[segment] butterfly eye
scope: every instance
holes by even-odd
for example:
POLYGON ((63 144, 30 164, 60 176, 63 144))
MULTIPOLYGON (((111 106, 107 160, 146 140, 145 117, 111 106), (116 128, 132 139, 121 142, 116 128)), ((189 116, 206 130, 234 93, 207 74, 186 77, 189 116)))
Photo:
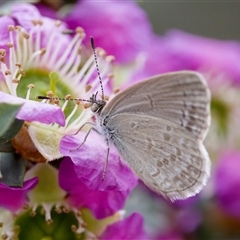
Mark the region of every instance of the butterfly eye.
POLYGON ((100 107, 97 103, 92 103, 91 108, 92 112, 98 112, 98 111, 100 107))

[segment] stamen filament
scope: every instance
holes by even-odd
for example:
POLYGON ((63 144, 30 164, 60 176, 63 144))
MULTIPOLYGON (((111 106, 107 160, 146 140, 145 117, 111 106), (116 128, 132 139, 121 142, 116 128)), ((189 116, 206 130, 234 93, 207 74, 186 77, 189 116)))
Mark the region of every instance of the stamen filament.
POLYGON ((93 115, 92 111, 86 110, 84 109, 80 115, 69 125, 70 128, 70 125, 72 130, 77 130, 75 131, 79 130, 79 126, 82 126, 85 122, 89 121, 89 120, 92 116, 93 115))
POLYGON ((16 57, 14 49, 13 51, 14 46, 13 35, 13 30, 10 30, 9 34, 10 40, 10 41, 13 45, 13 46, 9 48, 9 64, 10 62, 9 67, 11 69, 13 69, 14 64, 16 61, 16 57))
MULTIPOLYGON (((27 60, 29 53, 29 48, 28 47, 29 43, 28 38, 25 37, 27 36, 24 36, 23 41, 23 49, 25 49, 24 53, 23 54, 22 64, 23 64, 26 65, 24 64, 28 61, 27 60)), ((26 34, 25 32, 24 34, 26 34)))
MULTIPOLYGON (((77 33, 68 45, 64 52, 61 56, 61 57, 57 62, 56 67, 57 69, 61 69, 62 65, 67 62, 66 61, 66 60, 70 53, 73 48, 74 50, 74 46, 78 48, 79 48, 79 47, 81 43, 81 41, 77 41, 80 39, 80 35, 78 34, 77 33)), ((69 59, 68 60, 69 62, 69 59)))
MULTIPOLYGON (((52 50, 53 49, 55 50, 53 51, 51 51, 50 55, 48 59, 47 63, 49 66, 53 66, 54 65, 58 62, 57 57, 61 56, 62 48, 62 44, 60 43, 56 44, 55 45, 55 46, 51 48, 48 47, 48 44, 46 48, 48 49, 48 48, 52 50)), ((56 33, 54 34, 57 39, 56 35, 56 33)), ((58 40, 59 42, 59 39, 58 40)))
MULTIPOLYGON (((50 56, 49 55, 53 52, 49 51, 46 51, 46 52, 41 59, 41 65, 45 65, 48 64, 50 56)), ((55 35, 55 31, 51 34, 50 35, 49 40, 47 44, 46 49, 54 49, 53 42, 55 35)))
MULTIPOLYGON (((37 33, 36 35, 35 48, 33 49, 37 50, 41 49, 40 43, 41 35, 41 25, 39 24, 37 24, 37 33)), ((39 60, 40 56, 38 55, 37 55, 34 60, 34 61, 33 65, 36 66, 39 62, 39 60)))
MULTIPOLYGON (((70 114, 65 121, 67 123, 64 125, 68 126, 68 124, 71 119, 77 110, 78 109, 78 105, 76 103, 75 106, 73 110, 70 114)), ((80 113, 80 115, 81 115, 81 114, 80 113)))
POLYGON ((86 86, 90 78, 93 74, 96 69, 94 62, 90 68, 89 68, 87 72, 82 79, 80 83, 82 86, 86 86))
POLYGON ((35 51, 35 52, 31 54, 31 56, 28 61, 26 65, 28 69, 29 66, 33 66, 34 58, 35 58, 40 55, 42 54, 42 48, 41 50, 35 51))
MULTIPOLYGON (((74 79, 74 77, 77 72, 77 70, 80 64, 81 60, 81 55, 78 54, 76 58, 75 62, 70 70, 71 71, 69 71, 65 73, 62 74, 66 74, 66 78, 69 79, 74 79)), ((73 80, 73 87, 77 86, 79 84, 79 80, 77 81, 74 82, 73 80)))
MULTIPOLYGON (((12 89, 13 85, 12 87, 12 76, 10 75, 4 75, 5 79, 6 79, 6 83, 8 87, 10 93, 12 94, 13 90, 12 89)), ((1 69, 2 73, 4 73, 8 70, 6 65, 7 64, 1 63, 1 69)))
POLYGON ((76 82, 76 81, 79 82, 79 79, 82 79, 87 70, 88 70, 93 63, 94 62, 94 58, 92 55, 85 63, 81 69, 81 71, 79 71, 78 75, 77 73, 73 81, 76 82))

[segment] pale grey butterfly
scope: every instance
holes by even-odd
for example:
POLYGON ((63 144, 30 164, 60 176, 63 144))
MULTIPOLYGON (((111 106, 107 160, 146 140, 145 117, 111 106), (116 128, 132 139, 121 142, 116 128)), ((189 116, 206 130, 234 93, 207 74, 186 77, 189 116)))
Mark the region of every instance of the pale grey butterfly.
MULTIPOLYGON (((97 128, 92 128, 101 134, 105 138, 106 142, 114 145, 122 157, 128 164, 135 174, 151 189, 155 192, 173 201, 179 199, 184 199, 195 195, 205 186, 210 174, 210 160, 203 144, 203 141, 208 131, 210 124, 210 91, 204 78, 201 74, 191 71, 179 71, 156 76, 134 84, 126 89, 118 93, 107 102, 103 98, 97 101, 97 94, 93 94, 89 101, 97 120, 97 128)), ((82 143, 79 147, 86 141, 90 130, 82 143)), ((95 49, 93 39, 91 39, 93 50, 95 49)), ((104 175, 106 170, 105 165, 104 175)))

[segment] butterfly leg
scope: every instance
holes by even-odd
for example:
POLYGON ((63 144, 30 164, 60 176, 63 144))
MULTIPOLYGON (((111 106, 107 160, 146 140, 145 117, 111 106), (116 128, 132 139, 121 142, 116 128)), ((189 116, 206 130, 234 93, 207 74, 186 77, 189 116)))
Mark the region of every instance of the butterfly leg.
POLYGON ((85 122, 78 130, 77 132, 72 135, 74 135, 78 134, 85 125, 89 124, 94 126, 96 124, 92 122, 85 122))
POLYGON ((106 174, 108 163, 109 154, 110 150, 109 142, 107 139, 107 156, 104 168, 102 178, 102 182, 104 179, 106 174))
MULTIPOLYGON (((90 128, 85 136, 83 141, 80 145, 75 148, 69 151, 72 152, 78 150, 86 141, 91 131, 92 130, 93 130, 99 134, 101 135, 101 134, 96 128, 92 127, 93 128, 90 128)), ((84 124, 81 128, 88 123, 90 122, 88 122, 84 124)), ((80 131, 79 129, 78 132, 80 131)), ((77 134, 76 132, 75 134, 77 134)))

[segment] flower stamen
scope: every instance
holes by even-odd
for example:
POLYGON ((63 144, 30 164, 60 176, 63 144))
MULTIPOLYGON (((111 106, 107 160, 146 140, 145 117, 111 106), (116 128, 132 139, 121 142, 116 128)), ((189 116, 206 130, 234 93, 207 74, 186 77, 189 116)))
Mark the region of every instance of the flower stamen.
POLYGON ((35 85, 33 84, 29 84, 28 87, 27 96, 26 94, 26 99, 29 100, 30 99, 30 95, 31 89, 35 87, 35 85))

